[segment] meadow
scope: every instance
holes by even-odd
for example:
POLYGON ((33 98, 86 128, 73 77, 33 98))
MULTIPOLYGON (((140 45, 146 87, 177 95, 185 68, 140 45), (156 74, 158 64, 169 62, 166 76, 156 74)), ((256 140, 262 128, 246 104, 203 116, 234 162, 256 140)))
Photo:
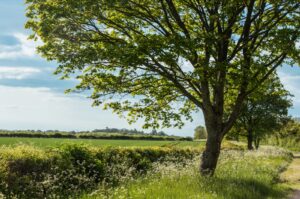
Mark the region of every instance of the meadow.
POLYGON ((257 151, 247 151, 245 143, 225 140, 222 145, 222 152, 215 176, 210 178, 202 177, 199 173, 200 156, 205 146, 205 140, 185 141, 139 140, 80 139, 55 138, 0 137, 0 192, 8 198, 49 198, 112 199, 126 198, 133 199, 146 198, 179 199, 183 198, 228 199, 241 199, 286 198, 290 192, 289 188, 280 183, 279 176, 285 170, 292 160, 292 156, 289 151, 276 147, 264 146, 257 151))
POLYGON ((153 198, 174 199, 180 199, 184 198, 199 199, 255 199, 275 198, 280 199, 287 198, 289 191, 287 187, 279 183, 279 175, 287 166, 291 162, 291 157, 288 152, 272 147, 266 147, 256 152, 246 152, 231 150, 222 153, 217 171, 214 177, 210 178, 200 176, 198 170, 199 158, 189 161, 185 167, 173 163, 157 167, 154 172, 150 174, 146 177, 130 180, 118 187, 107 190, 100 189, 91 194, 84 195, 81 199, 124 198, 137 199, 142 198, 149 199, 153 198))
POLYGON ((291 153, 281 148, 266 146, 257 151, 246 151, 243 143, 225 141, 219 163, 215 176, 210 178, 202 177, 199 172, 200 155, 204 147, 205 141, 161 141, 127 140, 103 140, 40 138, 0 138, 0 192, 8 198, 50 198, 110 199, 129 198, 135 199, 146 198, 179 199, 183 198, 228 199, 240 199, 287 198, 289 191, 287 187, 279 184, 280 173, 284 171, 293 159, 291 153))
POLYGON ((43 148, 52 147, 57 147, 66 144, 84 144, 92 146, 105 147, 113 146, 114 147, 121 146, 119 147, 125 146, 127 147, 130 146, 146 147, 153 146, 164 146, 171 147, 169 146, 186 147, 201 147, 205 145, 205 141, 161 141, 139 140, 109 140, 103 139, 105 140, 97 139, 74 139, 52 138, 26 138, 2 137, 0 140, 0 146, 11 146, 18 145, 22 144, 35 146, 43 148))

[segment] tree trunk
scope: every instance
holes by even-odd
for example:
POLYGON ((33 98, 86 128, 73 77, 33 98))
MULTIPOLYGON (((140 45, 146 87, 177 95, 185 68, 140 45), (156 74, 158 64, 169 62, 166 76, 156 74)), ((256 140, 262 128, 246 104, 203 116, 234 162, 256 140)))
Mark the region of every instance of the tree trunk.
POLYGON ((259 147, 260 143, 260 138, 256 138, 255 141, 255 145, 256 151, 259 147))
POLYGON ((207 139, 206 146, 205 150, 202 155, 202 159, 200 167, 200 173, 205 176, 213 176, 217 165, 218 159, 220 154, 221 144, 222 139, 221 132, 217 131, 214 129, 207 129, 208 133, 208 137, 207 139))
POLYGON ((248 130, 247 134, 248 132, 247 138, 248 146, 248 150, 253 150, 253 144, 252 146, 253 140, 253 133, 251 129, 248 129, 248 130))

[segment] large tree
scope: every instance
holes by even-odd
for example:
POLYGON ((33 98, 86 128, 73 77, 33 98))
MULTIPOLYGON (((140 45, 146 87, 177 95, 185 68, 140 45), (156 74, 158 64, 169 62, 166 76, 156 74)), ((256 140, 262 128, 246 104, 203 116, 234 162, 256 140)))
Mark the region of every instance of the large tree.
POLYGON ((202 110, 208 135, 206 148, 203 154, 200 169, 203 174, 213 175, 220 152, 220 145, 225 134, 230 130, 238 116, 243 103, 247 96, 254 91, 283 63, 292 64, 299 62, 299 48, 300 4, 299 0, 246 0, 240 1, 228 0, 93 0, 27 0, 27 14, 28 20, 26 27, 34 31, 31 38, 40 39, 44 42, 38 51, 49 60, 55 60, 60 64, 56 72, 66 78, 74 73, 81 82, 74 90, 93 90, 92 98, 95 105, 105 103, 104 107, 113 109, 117 113, 126 115, 131 123, 141 118, 145 120, 145 127, 179 127, 183 125, 182 119, 192 119, 191 112, 202 110))
POLYGON ((249 95, 241 109, 241 113, 229 135, 246 136, 248 144, 248 149, 252 151, 254 142, 256 149, 258 148, 260 143, 261 139, 267 136, 267 135, 271 135, 274 131, 278 131, 289 119, 288 114, 288 110, 292 105, 290 92, 286 91, 277 76, 272 76, 262 84, 262 85, 256 92, 249 95))

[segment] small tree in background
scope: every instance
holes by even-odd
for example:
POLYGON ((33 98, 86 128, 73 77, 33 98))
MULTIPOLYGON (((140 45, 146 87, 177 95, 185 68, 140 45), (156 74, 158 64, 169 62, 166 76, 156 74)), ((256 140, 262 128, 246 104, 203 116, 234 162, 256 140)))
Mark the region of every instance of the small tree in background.
POLYGON ((205 128, 206 127, 201 126, 197 126, 194 131, 194 139, 207 139, 207 132, 205 128))
POLYGON ((288 110, 292 105, 290 92, 286 91, 277 76, 271 76, 269 80, 264 83, 260 89, 255 93, 249 96, 242 108, 242 112, 240 116, 237 120, 234 127, 230 133, 230 137, 246 136, 249 150, 253 150, 253 142, 256 149, 258 148, 261 140, 267 135, 272 134, 275 130, 279 130, 286 122, 288 118, 288 110))
POLYGON ((300 122, 298 118, 294 118, 292 119, 290 118, 281 129, 277 131, 273 134, 268 137, 267 143, 277 145, 282 147, 286 147, 293 150, 297 150, 298 152, 300 145, 300 122))

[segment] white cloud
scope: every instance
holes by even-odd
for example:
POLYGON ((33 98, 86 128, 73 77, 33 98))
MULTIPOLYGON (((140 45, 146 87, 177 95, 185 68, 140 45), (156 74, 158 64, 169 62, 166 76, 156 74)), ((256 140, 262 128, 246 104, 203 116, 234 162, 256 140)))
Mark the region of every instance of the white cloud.
POLYGON ((15 79, 19 80, 24 79, 39 73, 41 72, 41 70, 36 68, 28 67, 12 67, 0 66, 0 80, 3 79, 15 79))
POLYGON ((38 42, 31 40, 27 40, 28 36, 22 33, 16 33, 12 35, 19 41, 19 44, 15 45, 0 45, 0 59, 14 59, 22 57, 28 58, 32 58, 36 56, 36 47, 41 44, 41 41, 36 41, 38 42))
POLYGON ((107 126, 122 128, 130 127, 125 120, 119 118, 115 115, 108 111, 103 111, 98 108, 91 108, 91 100, 77 97, 60 94, 53 92, 48 88, 38 88, 18 87, 0 86, 0 125, 1 129, 41 129, 45 130, 48 129, 71 130, 91 130, 97 128, 104 128, 107 126))
MULTIPOLYGON (((49 129, 68 130, 90 130, 98 128, 112 127, 119 128, 136 128, 141 129, 142 124, 138 123, 130 126, 125 119, 121 119, 110 111, 104 111, 99 108, 92 108, 90 99, 56 93, 48 88, 8 87, 10 86, 0 86, 0 129, 40 129, 45 130, 49 129)), ((180 130, 178 129, 166 129, 167 133, 185 136, 192 136, 193 130, 199 123, 202 119, 198 113, 195 117, 195 122, 180 130)))
POLYGON ((28 56, 32 57, 35 56, 36 52, 36 48, 39 44, 40 43, 33 40, 29 40, 27 35, 21 33, 17 33, 13 35, 20 41, 21 45, 21 51, 22 55, 28 56))
POLYGON ((293 101, 296 106, 300 105, 300 91, 299 89, 300 75, 294 75, 282 72, 278 72, 278 74, 285 88, 293 95, 294 95, 293 101))

